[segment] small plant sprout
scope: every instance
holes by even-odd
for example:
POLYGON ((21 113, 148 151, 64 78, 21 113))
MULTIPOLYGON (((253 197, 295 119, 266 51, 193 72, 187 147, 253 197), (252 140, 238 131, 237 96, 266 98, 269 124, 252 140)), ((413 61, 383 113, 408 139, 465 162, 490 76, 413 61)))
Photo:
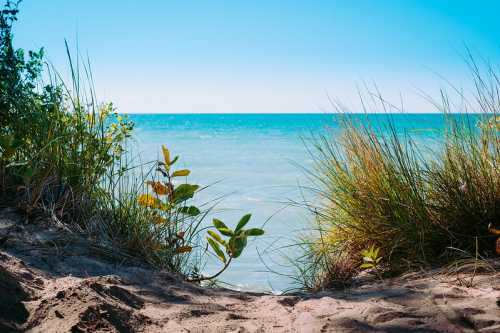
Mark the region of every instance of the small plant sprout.
POLYGON ((232 260, 238 258, 242 253, 247 244, 248 237, 254 237, 264 235, 264 230, 257 228, 244 229, 251 218, 251 214, 247 214, 242 217, 234 230, 230 229, 225 223, 218 219, 213 219, 213 225, 216 230, 208 230, 207 242, 219 260, 223 263, 223 267, 218 272, 211 276, 207 277, 201 277, 190 280, 193 282, 198 282, 206 280, 212 280, 218 277, 221 273, 225 271, 230 264, 232 260))
POLYGON ((360 268, 364 270, 373 269, 379 278, 381 278, 379 272, 379 264, 383 257, 379 256, 379 254, 380 248, 376 247, 373 245, 368 249, 366 249, 360 252, 363 258, 363 262, 360 266, 360 268))

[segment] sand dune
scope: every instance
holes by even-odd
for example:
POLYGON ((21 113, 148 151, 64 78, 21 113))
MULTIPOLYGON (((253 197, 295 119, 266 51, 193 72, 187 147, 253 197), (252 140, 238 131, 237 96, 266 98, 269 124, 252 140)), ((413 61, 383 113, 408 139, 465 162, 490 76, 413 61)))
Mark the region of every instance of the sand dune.
POLYGON ((187 283, 166 272, 155 272, 134 263, 119 265, 110 263, 99 249, 76 237, 70 237, 64 231, 39 223, 26 225, 13 210, 5 210, 0 216, 0 332, 22 331, 37 332, 500 332, 500 276, 494 273, 469 274, 451 275, 441 271, 416 273, 380 282, 371 280, 346 290, 312 294, 279 296, 238 292, 225 289, 208 289, 187 283))

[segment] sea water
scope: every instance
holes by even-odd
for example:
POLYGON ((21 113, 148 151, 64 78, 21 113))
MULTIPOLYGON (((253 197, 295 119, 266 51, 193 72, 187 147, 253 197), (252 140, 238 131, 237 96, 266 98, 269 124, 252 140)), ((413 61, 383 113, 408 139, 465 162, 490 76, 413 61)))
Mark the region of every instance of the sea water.
MULTIPOLYGON (((291 203, 314 199, 314 195, 305 189, 311 185, 308 175, 314 166, 313 151, 311 137, 322 133, 335 136, 339 131, 339 115, 331 114, 132 114, 128 116, 135 124, 135 150, 144 162, 158 159, 161 155, 161 144, 167 145, 173 155, 181 155, 177 166, 189 168, 192 172, 188 182, 210 187, 197 194, 195 202, 200 203, 221 199, 206 221, 207 226, 212 217, 217 217, 233 227, 242 215, 250 212, 253 216, 248 226, 259 227, 264 225, 265 235, 249 241, 246 250, 219 279, 235 288, 247 290, 264 290, 278 292, 297 286, 289 276, 294 274, 293 261, 295 256, 300 255, 299 248, 292 246, 301 235, 307 235, 312 218, 306 210, 291 203)), ((437 114, 354 115, 356 122, 369 122, 381 126, 390 122, 395 125, 398 132, 411 134, 418 140, 431 142, 445 125, 444 116, 437 114)), ((215 272, 221 266, 217 261, 209 259, 202 271, 207 274, 215 272)))

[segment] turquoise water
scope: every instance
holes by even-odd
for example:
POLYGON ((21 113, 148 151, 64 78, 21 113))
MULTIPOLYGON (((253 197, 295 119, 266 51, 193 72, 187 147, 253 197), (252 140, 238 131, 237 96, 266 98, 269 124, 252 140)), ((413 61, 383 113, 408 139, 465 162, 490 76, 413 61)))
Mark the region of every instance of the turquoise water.
MULTIPOLYGON (((249 212, 253 215, 251 225, 260 226, 269 219, 265 227, 266 235, 249 243, 246 251, 220 279, 240 289, 281 291, 294 286, 291 279, 268 271, 267 266, 285 275, 293 273, 291 266, 282 254, 294 255, 293 249, 283 247, 294 242, 294 238, 305 229, 310 217, 305 210, 287 205, 291 201, 299 201, 309 194, 299 190, 299 186, 308 186, 308 180, 303 169, 312 167, 313 162, 304 142, 313 135, 329 129, 338 130, 337 116, 330 114, 156 114, 128 115, 136 125, 135 136, 138 151, 144 161, 155 160, 160 154, 161 144, 167 145, 173 154, 182 156, 179 164, 193 170, 189 181, 202 185, 215 184, 198 194, 197 202, 202 203, 224 196, 213 215, 234 226, 240 216, 249 212)), ((383 115, 357 115, 356 121, 365 122, 367 117, 374 124, 384 124, 391 118, 398 131, 408 130, 421 140, 433 140, 438 130, 444 127, 443 116, 436 114, 396 114, 391 116, 383 115)), ((204 269, 206 273, 215 272, 216 262, 209 261, 204 269)))

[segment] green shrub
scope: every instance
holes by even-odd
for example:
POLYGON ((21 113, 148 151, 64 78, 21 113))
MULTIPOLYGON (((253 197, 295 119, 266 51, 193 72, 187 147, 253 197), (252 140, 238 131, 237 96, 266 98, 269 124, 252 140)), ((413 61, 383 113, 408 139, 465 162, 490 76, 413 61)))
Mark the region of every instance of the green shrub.
MULTIPOLYGON (((106 172, 121 156, 125 139, 130 135, 132 124, 116 113, 112 104, 97 104, 91 83, 85 90, 81 85, 79 73, 75 73, 72 65, 71 69, 73 74, 72 90, 68 88, 56 74, 50 77, 50 83, 46 84, 41 80, 43 51, 30 52, 26 61, 23 50, 19 49, 15 50, 12 44, 12 23, 16 20, 17 8, 9 1, 0 16, 0 123, 0 174, 3 193, 14 193, 28 213, 39 208, 48 208, 61 218, 74 219, 90 200, 106 172)), ((68 51, 70 65, 72 60, 68 51)))

